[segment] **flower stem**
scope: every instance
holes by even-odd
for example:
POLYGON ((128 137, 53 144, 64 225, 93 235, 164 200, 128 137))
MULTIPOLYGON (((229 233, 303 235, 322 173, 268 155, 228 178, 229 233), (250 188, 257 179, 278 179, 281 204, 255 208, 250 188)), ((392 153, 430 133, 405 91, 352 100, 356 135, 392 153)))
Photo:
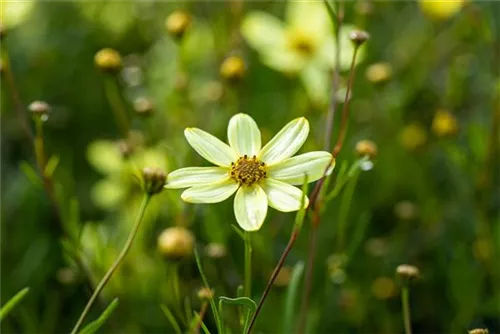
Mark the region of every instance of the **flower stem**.
POLYGON ((284 262, 293 246, 297 238, 299 230, 298 229, 294 229, 291 235, 288 243, 277 264, 268 282, 261 298, 254 314, 251 320, 247 330, 246 334, 249 334, 255 323, 257 317, 267 297, 270 290, 284 263, 284 262))
POLYGON ((403 312, 403 319, 404 323, 405 331, 406 334, 410 334, 412 333, 411 328, 410 311, 409 298, 409 289, 408 284, 405 284, 402 289, 402 295, 401 293, 403 312))
POLYGON ((85 317, 90 310, 100 293, 103 289, 125 257, 130 249, 134 240, 136 236, 140 225, 142 221, 148 204, 151 197, 150 194, 145 194, 143 199, 135 222, 130 233, 126 242, 122 250, 116 260, 108 270, 105 275, 99 283, 91 297, 88 302, 76 324, 70 334, 76 334, 79 328, 82 324, 85 317))
POLYGON ((203 321, 204 316, 206 312, 208 304, 207 302, 203 302, 199 313, 199 318, 196 323, 193 329, 193 334, 198 334, 200 329, 200 327, 203 321))
POLYGON ((129 130, 129 122, 126 111, 125 106, 120 95, 119 91, 115 77, 105 77, 105 86, 106 94, 115 118, 115 121, 125 140, 128 136, 129 130))
POLYGON ((251 253, 252 255, 251 237, 250 232, 246 231, 244 233, 245 249, 245 253, 244 258, 245 256, 244 267, 245 265, 244 272, 244 295, 249 298, 251 298, 251 253))

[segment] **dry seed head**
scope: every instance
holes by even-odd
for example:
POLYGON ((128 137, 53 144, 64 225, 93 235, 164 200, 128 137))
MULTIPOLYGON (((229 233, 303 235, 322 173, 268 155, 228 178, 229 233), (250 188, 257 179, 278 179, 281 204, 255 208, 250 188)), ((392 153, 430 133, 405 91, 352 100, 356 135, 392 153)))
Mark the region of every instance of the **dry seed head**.
POLYGON ((486 328, 477 328, 475 329, 469 330, 468 333, 471 334, 489 334, 489 330, 486 328))
POLYGON ((349 33, 349 39, 357 46, 358 46, 362 45, 365 41, 369 39, 370 36, 369 35, 366 31, 358 30, 354 30, 349 33))
POLYGON ((209 288, 204 287, 200 289, 199 288, 197 295, 200 300, 205 301, 210 301, 214 296, 214 292, 213 290, 209 288))
POLYGON ((166 173, 162 170, 158 168, 152 167, 147 167, 142 170, 142 172, 144 189, 149 195, 153 195, 158 193, 162 191, 166 181, 166 173))
POLYGON ((244 61, 241 57, 237 56, 228 56, 222 63, 220 67, 220 73, 221 77, 229 81, 236 82, 241 80, 245 76, 246 70, 246 66, 244 61))
POLYGON ((170 260, 179 260, 192 257, 195 239, 192 233, 187 229, 183 227, 171 227, 164 230, 159 236, 157 241, 157 245, 158 249, 162 255, 166 258, 170 260))
POLYGON ((417 267, 410 265, 406 264, 402 264, 397 267, 396 272, 402 278, 410 280, 418 278, 420 275, 419 269, 417 267))
POLYGON ((97 67, 101 70, 105 72, 115 73, 121 69, 122 64, 122 60, 120 54, 115 50, 111 48, 105 48, 100 50, 95 54, 94 61, 97 67))
POLYGON ((369 140, 361 140, 356 143, 355 150, 358 155, 362 157, 366 156, 370 159, 374 159, 377 155, 378 150, 376 145, 373 141, 369 140))
POLYGON ((134 109, 137 113, 138 115, 143 116, 148 116, 152 114, 154 109, 153 103, 147 98, 143 97, 138 97, 140 98, 135 99, 133 103, 134 109))
POLYGON ((40 117, 42 120, 46 120, 51 109, 49 104, 43 101, 34 101, 28 106, 28 110, 32 113, 32 115, 36 117, 40 117))
POLYGON ((190 15, 185 12, 180 10, 176 10, 166 18, 165 25, 168 33, 175 39, 178 40, 181 40, 185 33, 191 24, 191 19, 190 15))

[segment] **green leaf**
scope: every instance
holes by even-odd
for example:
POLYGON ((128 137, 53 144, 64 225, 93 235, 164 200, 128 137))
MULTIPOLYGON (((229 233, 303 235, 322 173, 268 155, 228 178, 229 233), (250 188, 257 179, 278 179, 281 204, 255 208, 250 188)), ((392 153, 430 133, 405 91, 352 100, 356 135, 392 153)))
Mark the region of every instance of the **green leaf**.
POLYGON ((50 178, 52 176, 60 161, 60 158, 57 156, 51 156, 47 163, 45 167, 44 174, 45 175, 50 178))
POLYGON ((182 332, 179 325, 174 316, 167 306, 163 304, 160 306, 163 312, 169 321, 174 330, 175 333, 178 334, 182 334, 182 332))
POLYGON ((283 320, 283 334, 292 333, 294 328, 295 308, 296 303, 302 277, 304 269, 304 262, 300 260, 294 267, 291 276, 290 282, 286 293, 285 308, 283 320))
POLYGON ((91 334, 96 332, 106 321, 107 320, 118 305, 118 298, 115 298, 108 306, 99 317, 99 318, 85 326, 79 333, 80 334, 91 334))
POLYGON ((240 236, 242 240, 245 240, 245 235, 243 231, 238 227, 235 225, 233 224, 231 225, 235 232, 240 236))
POLYGON ((42 187, 43 185, 42 181, 33 167, 25 161, 20 162, 20 168, 21 170, 26 176, 31 183, 36 186, 42 187))
POLYGON ((222 313, 222 307, 224 303, 241 306, 248 308, 248 311, 245 319, 246 319, 244 324, 243 333, 246 333, 248 329, 249 323, 251 317, 255 312, 257 308, 257 306, 255 302, 251 299, 247 297, 227 298, 229 297, 222 296, 220 297, 219 298, 219 308, 221 315, 222 313))
POLYGON ((4 319, 4 318, 18 303, 22 301, 29 291, 29 290, 28 286, 17 293, 0 309, 0 321, 4 319))

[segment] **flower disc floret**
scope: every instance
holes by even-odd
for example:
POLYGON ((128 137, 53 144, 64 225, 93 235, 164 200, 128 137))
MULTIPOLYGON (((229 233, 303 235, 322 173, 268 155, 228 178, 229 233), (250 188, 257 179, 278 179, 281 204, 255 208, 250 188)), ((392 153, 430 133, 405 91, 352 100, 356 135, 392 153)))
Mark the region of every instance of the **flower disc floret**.
POLYGON ((242 156, 235 162, 231 163, 231 167, 230 174, 233 179, 237 181, 240 185, 244 186, 244 185, 248 186, 252 185, 262 179, 266 177, 265 163, 261 161, 254 155, 251 158, 246 155, 242 156))

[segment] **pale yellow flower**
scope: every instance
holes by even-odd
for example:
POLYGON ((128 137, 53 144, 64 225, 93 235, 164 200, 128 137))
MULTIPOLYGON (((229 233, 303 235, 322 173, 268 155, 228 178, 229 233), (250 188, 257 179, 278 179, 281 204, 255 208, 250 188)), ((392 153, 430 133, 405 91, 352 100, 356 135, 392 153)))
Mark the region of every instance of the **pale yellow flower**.
POLYGON ((334 161, 330 153, 323 151, 315 151, 292 157, 302 146, 309 134, 309 122, 304 118, 298 118, 290 122, 263 147, 261 143, 261 134, 256 122, 247 114, 237 114, 230 119, 228 127, 228 145, 206 132, 197 128, 188 128, 184 131, 187 140, 197 153, 218 167, 189 167, 176 170, 168 174, 166 188, 189 188, 180 195, 184 201, 192 203, 217 203, 225 200, 235 193, 234 208, 236 220, 243 230, 252 231, 259 230, 267 214, 268 205, 282 212, 288 212, 300 210, 302 201, 304 207, 308 205, 308 200, 301 190, 294 186, 303 184, 306 176, 309 183, 322 177, 326 169, 331 172, 334 161))

